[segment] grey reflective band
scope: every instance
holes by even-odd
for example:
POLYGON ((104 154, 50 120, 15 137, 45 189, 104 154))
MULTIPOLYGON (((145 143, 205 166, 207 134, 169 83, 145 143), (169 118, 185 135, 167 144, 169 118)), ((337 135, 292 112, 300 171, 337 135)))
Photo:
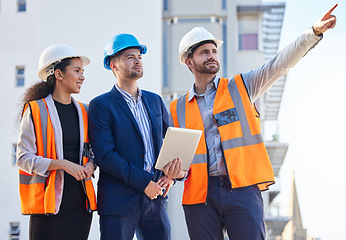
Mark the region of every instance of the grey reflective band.
POLYGON ((41 122, 41 126, 44 149, 44 157, 47 158, 47 132, 48 114, 47 109, 45 103, 42 99, 36 101, 39 107, 40 113, 41 122))
MULTIPOLYGON (((177 99, 177 103, 176 110, 179 126, 181 128, 186 128, 185 118, 186 102, 187 94, 186 94, 177 99)), ((205 163, 207 163, 207 154, 195 154, 193 159, 192 164, 205 163)))
POLYGON ((251 132, 245 111, 241 96, 239 92, 238 88, 234 79, 233 78, 230 82, 229 80, 228 89, 230 94, 233 101, 235 107, 236 107, 238 115, 240 120, 243 137, 226 140, 221 142, 222 145, 224 150, 240 147, 258 144, 263 143, 263 139, 261 135, 262 134, 252 135, 251 132))
POLYGON ((262 135, 260 134, 256 134, 258 135, 253 135, 250 137, 246 137, 248 138, 243 137, 226 140, 221 142, 223 149, 224 150, 231 149, 239 147, 241 147, 263 143, 262 135))
POLYGON ((205 163, 207 163, 207 154, 195 154, 193 159, 192 164, 205 163))
MULTIPOLYGON (((239 117, 243 137, 236 138, 227 140, 221 142, 223 150, 231 149, 241 147, 263 143, 263 139, 261 134, 252 135, 251 132, 248 121, 245 111, 241 96, 235 81, 234 78, 228 83, 228 89, 239 117)), ((187 94, 177 99, 177 106, 176 108, 178 121, 179 123, 179 127, 186 128, 185 121, 185 106, 187 94)), ((193 163, 201 163, 206 162, 206 155, 204 160, 203 154, 199 155, 195 155, 194 160, 193 158, 193 163)))
POLYGON ((46 181, 46 177, 45 177, 38 175, 29 175, 19 174, 19 183, 22 184, 26 185, 38 183, 45 183, 46 181))
POLYGON ((185 106, 187 94, 186 94, 179 98, 178 97, 177 103, 176 110, 179 126, 181 128, 186 128, 185 119, 185 106))
MULTIPOLYGON (((47 131, 48 117, 48 113, 45 102, 41 99, 39 100, 35 100, 38 105, 40 113, 41 127, 43 144, 44 148, 44 156, 46 159, 47 155, 47 131)), ((36 175, 29 175, 19 174, 19 183, 22 184, 26 185, 40 183, 46 183, 46 177, 35 174, 36 175)))
POLYGON ((86 111, 87 112, 88 112, 88 108, 89 106, 87 104, 83 103, 82 104, 84 107, 86 111))

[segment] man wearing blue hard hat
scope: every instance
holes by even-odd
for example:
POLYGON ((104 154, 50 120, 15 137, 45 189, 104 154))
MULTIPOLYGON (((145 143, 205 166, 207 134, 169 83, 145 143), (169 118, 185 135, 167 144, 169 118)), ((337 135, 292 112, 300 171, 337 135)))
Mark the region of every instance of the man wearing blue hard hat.
POLYGON ((138 89, 137 82, 143 75, 142 54, 146 53, 147 49, 145 45, 141 45, 132 34, 118 34, 110 39, 107 43, 104 52, 104 67, 112 71, 118 82, 110 91, 95 98, 89 104, 89 136, 95 155, 95 162, 100 168, 97 197, 98 203, 98 212, 100 216, 100 225, 101 239, 110 239, 125 240, 132 239, 136 231, 137 239, 163 240, 170 239, 170 225, 166 209, 166 196, 169 189, 173 185, 173 180, 164 175, 160 171, 155 169, 154 165, 159 153, 168 125, 168 113, 160 96, 154 93, 138 89))

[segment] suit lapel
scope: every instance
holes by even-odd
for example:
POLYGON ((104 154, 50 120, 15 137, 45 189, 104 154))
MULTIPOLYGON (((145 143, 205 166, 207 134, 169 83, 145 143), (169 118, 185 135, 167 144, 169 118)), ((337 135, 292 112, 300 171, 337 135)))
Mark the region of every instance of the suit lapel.
POLYGON ((148 95, 145 91, 142 91, 143 95, 142 96, 143 103, 147 111, 151 125, 151 129, 152 137, 154 152, 154 161, 153 166, 154 172, 153 181, 157 182, 160 178, 162 175, 162 171, 155 169, 155 165, 159 154, 159 142, 157 130, 156 117, 152 110, 151 105, 151 101, 153 101, 153 99, 150 99, 148 95))
POLYGON ((135 128, 139 134, 141 136, 142 136, 138 125, 137 122, 134 117, 128 105, 119 91, 114 87, 113 87, 111 91, 111 92, 116 99, 116 103, 120 106, 131 122, 132 124, 135 128))
POLYGON ((155 150, 154 155, 156 159, 158 155, 157 149, 158 150, 157 144, 159 141, 158 142, 157 129, 156 120, 151 108, 150 101, 150 99, 148 99, 148 96, 146 92, 144 91, 142 91, 142 100, 145 107, 147 111, 151 125, 151 131, 153 140, 154 152, 155 150))

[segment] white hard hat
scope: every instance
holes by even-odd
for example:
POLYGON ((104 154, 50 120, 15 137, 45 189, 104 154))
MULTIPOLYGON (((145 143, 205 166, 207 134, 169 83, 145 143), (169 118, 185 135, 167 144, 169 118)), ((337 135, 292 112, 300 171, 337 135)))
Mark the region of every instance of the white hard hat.
POLYGON ((82 62, 83 66, 87 66, 90 62, 89 58, 84 56, 78 55, 75 52, 70 46, 62 44, 55 44, 46 48, 41 54, 39 60, 39 69, 38 74, 39 78, 43 80, 43 81, 47 81, 47 77, 53 74, 55 65, 62 61, 63 59, 68 58, 78 57, 82 62))
POLYGON ((190 52, 191 48, 195 45, 202 42, 210 40, 211 41, 215 42, 217 48, 219 48, 223 43, 223 41, 215 38, 212 34, 202 27, 196 27, 184 35, 180 42, 179 47, 179 59, 180 63, 185 65, 185 60, 190 52))

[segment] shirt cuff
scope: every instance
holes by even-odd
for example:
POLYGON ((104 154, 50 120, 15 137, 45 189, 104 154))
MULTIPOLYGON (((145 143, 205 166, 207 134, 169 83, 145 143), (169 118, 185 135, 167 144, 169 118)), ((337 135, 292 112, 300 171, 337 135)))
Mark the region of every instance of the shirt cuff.
POLYGON ((185 172, 185 174, 183 178, 175 179, 178 181, 185 181, 187 179, 188 175, 189 172, 185 172))

